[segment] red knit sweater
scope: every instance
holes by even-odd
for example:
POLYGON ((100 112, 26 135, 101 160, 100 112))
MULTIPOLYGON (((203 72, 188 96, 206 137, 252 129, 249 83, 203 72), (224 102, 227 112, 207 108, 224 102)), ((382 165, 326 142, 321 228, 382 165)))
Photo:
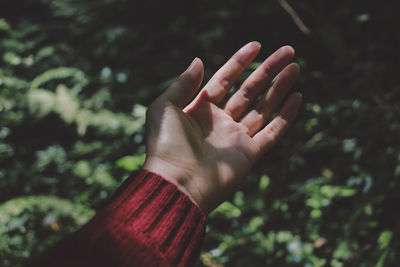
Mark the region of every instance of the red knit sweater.
POLYGON ((34 261, 28 266, 72 266, 77 267, 86 266, 193 266, 200 253, 202 243, 205 233, 206 218, 198 206, 192 203, 190 199, 174 185, 157 174, 142 170, 131 175, 117 191, 109 203, 86 225, 81 229, 68 237, 34 261))

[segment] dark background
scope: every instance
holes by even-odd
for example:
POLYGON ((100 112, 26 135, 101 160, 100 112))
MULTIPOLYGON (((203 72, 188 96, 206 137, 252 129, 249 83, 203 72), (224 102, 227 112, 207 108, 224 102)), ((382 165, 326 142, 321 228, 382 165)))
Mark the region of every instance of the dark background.
POLYGON ((298 119, 284 139, 257 164, 243 188, 232 199, 219 207, 209 218, 208 234, 198 266, 394 266, 398 259, 399 244, 400 162, 400 90, 399 67, 400 23, 398 1, 326 1, 322 0, 284 1, 224 1, 32 0, 0 1, 0 266, 17 266, 85 223, 131 171, 138 169, 144 160, 143 131, 145 107, 177 77, 196 56, 202 59, 206 66, 205 81, 239 48, 247 42, 256 40, 262 43, 262 51, 255 61, 261 61, 282 45, 291 44, 296 50, 296 61, 301 66, 302 74, 294 89, 303 92, 304 103, 298 119))

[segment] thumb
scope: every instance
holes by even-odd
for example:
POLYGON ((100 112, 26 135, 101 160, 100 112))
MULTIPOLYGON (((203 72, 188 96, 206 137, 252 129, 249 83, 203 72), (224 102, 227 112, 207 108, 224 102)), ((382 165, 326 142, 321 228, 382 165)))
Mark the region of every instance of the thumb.
POLYGON ((182 73, 178 79, 167 89, 163 95, 165 97, 171 102, 175 105, 181 108, 184 108, 194 96, 198 90, 201 84, 203 78, 204 68, 202 61, 196 57, 191 64, 184 73, 182 73))

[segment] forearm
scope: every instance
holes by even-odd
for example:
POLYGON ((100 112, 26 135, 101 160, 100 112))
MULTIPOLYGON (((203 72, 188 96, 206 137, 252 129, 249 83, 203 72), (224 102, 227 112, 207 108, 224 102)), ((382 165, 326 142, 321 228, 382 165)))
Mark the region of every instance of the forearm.
POLYGON ((178 266, 192 266, 199 255, 205 231, 206 218, 199 208, 183 193, 177 187, 156 174, 144 170, 132 174, 116 193, 108 205, 103 209, 82 229, 68 237, 41 257, 31 264, 31 266, 178 266))

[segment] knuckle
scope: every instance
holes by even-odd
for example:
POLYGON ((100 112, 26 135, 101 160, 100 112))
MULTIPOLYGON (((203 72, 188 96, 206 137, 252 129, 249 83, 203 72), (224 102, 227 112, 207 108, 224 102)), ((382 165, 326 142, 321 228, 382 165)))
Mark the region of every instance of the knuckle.
POLYGON ((264 64, 262 68, 262 69, 264 73, 264 75, 269 76, 273 74, 274 74, 273 71, 272 66, 269 64, 264 64))
POLYGON ((226 106, 224 110, 226 114, 232 118, 236 117, 235 116, 235 112, 234 109, 230 106, 226 106))
POLYGON ((275 120, 276 120, 275 123, 272 124, 269 129, 268 134, 273 142, 276 142, 283 134, 287 128, 288 126, 288 122, 284 119, 281 117, 276 117, 275 120))
POLYGON ((230 79, 225 78, 221 78, 220 80, 219 78, 219 83, 221 86, 222 87, 226 89, 230 87, 231 83, 229 80, 230 79))
POLYGON ((269 134, 271 140, 275 142, 276 141, 277 141, 280 135, 280 132, 277 126, 273 125, 275 126, 272 126, 269 130, 268 134, 269 134))

